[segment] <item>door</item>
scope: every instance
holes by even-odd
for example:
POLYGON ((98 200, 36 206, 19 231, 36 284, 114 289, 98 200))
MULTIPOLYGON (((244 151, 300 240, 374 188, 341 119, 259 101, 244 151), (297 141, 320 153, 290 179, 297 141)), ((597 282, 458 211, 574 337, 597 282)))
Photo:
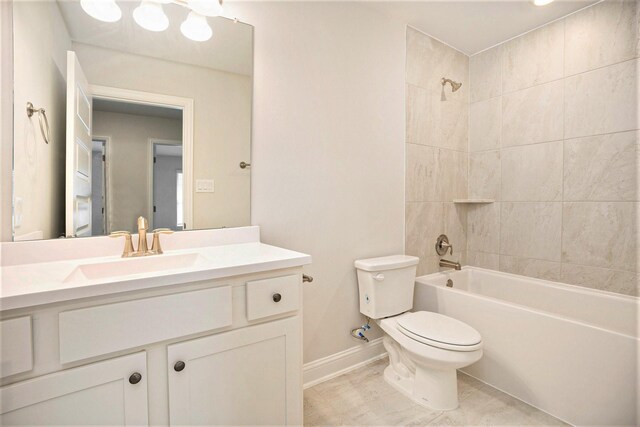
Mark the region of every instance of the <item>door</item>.
POLYGON ((0 426, 18 425, 118 425, 123 426, 148 424, 146 353, 141 352, 131 355, 112 359, 35 378, 0 388, 0 426), (141 376, 136 384, 136 374, 141 376))
POLYGON ((65 215, 65 233, 67 237, 76 237, 91 236, 92 231, 91 204, 91 196, 92 130, 91 126, 92 110, 92 98, 88 82, 73 51, 67 51, 67 121, 66 152, 65 215))
POLYGON ((168 228, 172 230, 182 230, 184 221, 183 212, 183 149, 181 141, 155 140, 150 140, 151 156, 151 191, 152 207, 150 215, 152 228, 168 228))
POLYGON ((267 323, 168 346, 168 363, 170 424, 177 425, 302 425, 302 356, 300 318, 296 317, 267 323))

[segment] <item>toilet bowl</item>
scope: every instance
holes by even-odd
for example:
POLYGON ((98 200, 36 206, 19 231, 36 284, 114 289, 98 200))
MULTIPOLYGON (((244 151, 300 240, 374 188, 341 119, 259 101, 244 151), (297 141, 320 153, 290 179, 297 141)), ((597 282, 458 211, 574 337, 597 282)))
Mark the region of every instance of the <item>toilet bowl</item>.
POLYGON ((436 410, 451 410, 458 407, 457 379, 457 369, 465 367, 479 360, 482 356, 482 344, 480 334, 469 326, 452 318, 431 312, 407 312, 400 315, 377 320, 377 323, 385 333, 383 344, 389 355, 390 364, 385 370, 384 376, 387 382, 419 404, 436 410), (409 323, 417 327, 408 330, 402 325, 409 323))
POLYGON ((389 355, 389 364, 384 373, 385 381, 421 405, 438 410, 451 410, 458 407, 457 381, 457 369, 470 365, 482 358, 482 339, 477 331, 463 322, 438 313, 422 311, 412 312, 415 275, 418 258, 403 255, 356 261, 360 296, 360 308, 362 313, 375 320, 385 333, 383 344, 389 355))

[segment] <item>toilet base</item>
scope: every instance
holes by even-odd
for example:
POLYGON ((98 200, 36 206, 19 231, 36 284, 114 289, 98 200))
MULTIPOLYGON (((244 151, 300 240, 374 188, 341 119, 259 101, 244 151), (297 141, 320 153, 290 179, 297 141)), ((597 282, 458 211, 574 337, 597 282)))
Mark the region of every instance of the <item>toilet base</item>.
POLYGON ((393 367, 390 365, 385 368, 384 373, 385 381, 397 390, 418 404, 429 409, 446 411, 457 409, 459 405, 457 391, 457 370, 443 370, 445 371, 417 368, 415 376, 405 377, 398 375, 395 371, 393 367))

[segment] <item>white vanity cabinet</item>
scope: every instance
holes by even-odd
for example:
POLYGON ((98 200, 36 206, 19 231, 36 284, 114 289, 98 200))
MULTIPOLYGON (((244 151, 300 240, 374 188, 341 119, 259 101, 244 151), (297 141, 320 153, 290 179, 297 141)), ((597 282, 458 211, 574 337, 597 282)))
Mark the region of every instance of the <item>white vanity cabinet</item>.
POLYGON ((21 341, 32 342, 33 362, 6 372, 20 372, 3 377, 0 389, 0 425, 302 425, 302 323, 301 319, 302 273, 300 268, 292 267, 206 281, 182 283, 167 287, 24 308, 1 312, 3 320, 22 319, 21 341))
POLYGON ((301 364, 301 350, 300 322, 295 318, 289 318, 168 346, 168 366, 170 419, 171 425, 302 425, 301 364))
POLYGON ((38 377, 0 388, 0 426, 20 425, 125 425, 147 425, 148 421, 146 352, 140 352, 130 355, 111 359, 38 377))

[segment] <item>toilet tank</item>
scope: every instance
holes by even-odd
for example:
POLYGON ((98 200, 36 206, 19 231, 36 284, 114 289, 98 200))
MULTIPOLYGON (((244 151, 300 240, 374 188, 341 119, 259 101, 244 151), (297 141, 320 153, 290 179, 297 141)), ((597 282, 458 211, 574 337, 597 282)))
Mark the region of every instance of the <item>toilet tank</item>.
POLYGON ((354 261, 358 276, 360 309, 361 313, 373 319, 377 319, 396 315, 412 309, 416 271, 419 258, 406 255, 389 256, 354 261))

